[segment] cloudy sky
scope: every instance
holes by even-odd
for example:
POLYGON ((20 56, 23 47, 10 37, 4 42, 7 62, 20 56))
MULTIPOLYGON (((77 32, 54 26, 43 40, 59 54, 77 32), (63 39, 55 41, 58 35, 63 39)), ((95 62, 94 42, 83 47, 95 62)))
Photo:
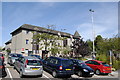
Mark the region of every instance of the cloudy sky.
POLYGON ((83 39, 86 40, 91 39, 92 41, 92 29, 91 18, 91 14, 89 11, 89 9, 93 9, 94 11, 93 18, 94 16, 94 24, 95 34, 98 35, 102 35, 102 37, 106 38, 110 38, 115 36, 118 32, 118 3, 116 2, 2 2, 2 40, 0 45, 4 45, 4 43, 10 39, 11 39, 11 37, 10 33, 19 27, 24 24, 29 24, 44 27, 49 24, 51 25, 55 25, 56 27, 55 29, 60 31, 62 29, 67 29, 63 31, 69 33, 73 34, 77 30, 83 39))

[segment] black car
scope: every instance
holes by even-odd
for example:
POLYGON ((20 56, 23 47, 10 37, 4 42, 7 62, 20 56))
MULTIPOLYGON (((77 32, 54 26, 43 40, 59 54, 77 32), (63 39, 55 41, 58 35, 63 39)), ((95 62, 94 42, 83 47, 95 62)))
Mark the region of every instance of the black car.
POLYGON ((71 77, 72 74, 74 74, 73 66, 73 62, 71 60, 57 57, 51 57, 53 56, 46 58, 43 62, 43 69, 47 70, 48 71, 52 72, 52 76, 55 77, 59 77, 57 76, 62 77, 67 77, 65 76, 70 77, 71 77))
POLYGON ((8 75, 7 74, 5 70, 5 66, 3 65, 5 65, 2 59, 0 57, 0 77, 4 77, 8 75))
POLYGON ((92 77, 94 74, 94 70, 85 64, 83 61, 74 59, 69 59, 73 62, 74 66, 74 73, 78 75, 78 76, 85 77, 92 77))

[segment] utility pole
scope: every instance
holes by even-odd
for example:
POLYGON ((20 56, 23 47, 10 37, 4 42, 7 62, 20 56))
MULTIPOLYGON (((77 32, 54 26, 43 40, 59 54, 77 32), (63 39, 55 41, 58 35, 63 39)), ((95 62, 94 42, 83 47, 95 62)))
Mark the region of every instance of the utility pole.
POLYGON ((93 16, 94 10, 90 9, 89 11, 91 12, 91 15, 92 27, 93 39, 93 48, 92 57, 94 60, 96 56, 95 55, 95 45, 94 44, 95 36, 94 23, 93 16))

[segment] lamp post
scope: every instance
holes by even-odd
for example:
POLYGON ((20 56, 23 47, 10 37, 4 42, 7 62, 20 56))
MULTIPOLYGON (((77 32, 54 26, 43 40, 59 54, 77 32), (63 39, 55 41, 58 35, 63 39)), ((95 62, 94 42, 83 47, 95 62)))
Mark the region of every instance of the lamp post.
POLYGON ((94 10, 90 9, 89 11, 91 12, 91 15, 92 27, 93 39, 93 50, 92 55, 92 59, 95 59, 95 47, 94 43, 95 37, 94 24, 93 16, 94 10))

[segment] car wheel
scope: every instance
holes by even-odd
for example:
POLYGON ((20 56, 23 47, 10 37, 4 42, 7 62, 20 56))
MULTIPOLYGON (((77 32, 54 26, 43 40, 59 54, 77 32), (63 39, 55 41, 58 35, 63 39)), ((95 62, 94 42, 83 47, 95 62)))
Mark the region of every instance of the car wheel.
POLYGON ((101 73, 100 70, 97 69, 95 72, 95 74, 99 75, 101 73))
POLYGON ((23 73, 21 69, 20 74, 20 78, 23 78, 23 73))
POLYGON ((68 75, 67 78, 70 78, 71 76, 72 75, 68 75))
POLYGON ((42 77, 42 73, 41 75, 38 76, 41 77, 42 77))
POLYGON ((57 75, 56 71, 54 71, 53 70, 52 75, 55 79, 57 76, 57 75))
POLYGON ((80 77, 82 76, 82 72, 80 70, 78 73, 79 78, 80 77))

